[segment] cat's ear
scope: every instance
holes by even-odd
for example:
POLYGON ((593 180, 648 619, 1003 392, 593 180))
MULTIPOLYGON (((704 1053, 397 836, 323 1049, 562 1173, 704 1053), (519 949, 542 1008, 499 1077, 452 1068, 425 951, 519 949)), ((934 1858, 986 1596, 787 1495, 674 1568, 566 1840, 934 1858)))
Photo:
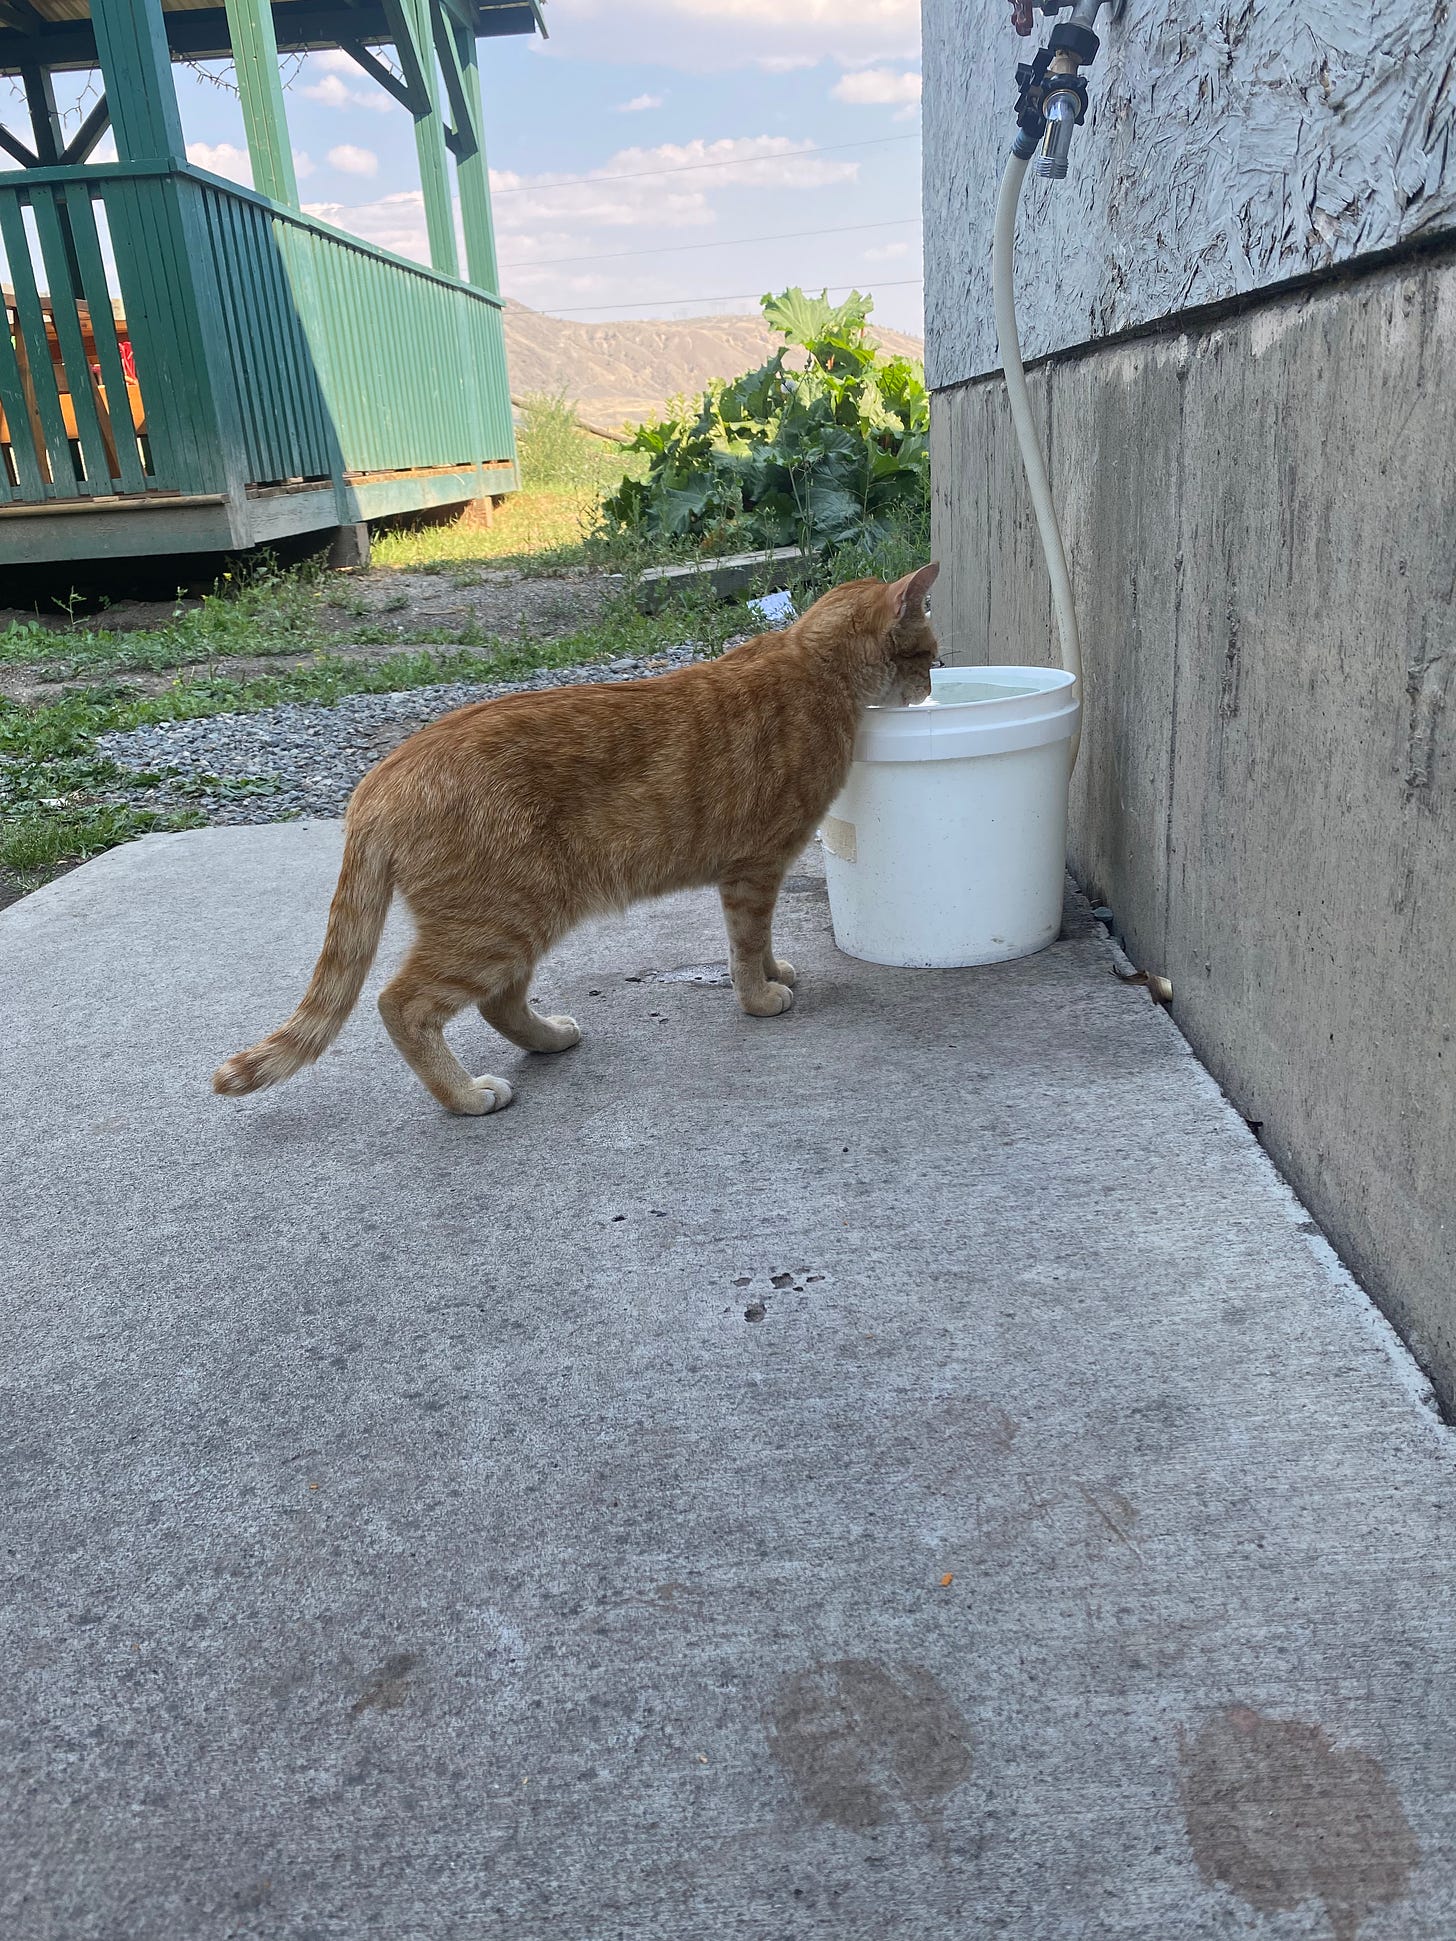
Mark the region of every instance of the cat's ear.
POLYGON ((888 590, 894 620, 923 617, 927 596, 939 572, 939 563, 930 563, 890 585, 888 590))

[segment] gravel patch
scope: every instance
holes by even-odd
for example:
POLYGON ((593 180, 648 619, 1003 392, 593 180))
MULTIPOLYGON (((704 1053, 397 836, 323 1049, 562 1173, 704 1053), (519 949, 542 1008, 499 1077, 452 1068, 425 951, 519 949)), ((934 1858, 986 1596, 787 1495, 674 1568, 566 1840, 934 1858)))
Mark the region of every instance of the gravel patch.
POLYGON ((133 773, 167 772, 161 780, 110 799, 165 811, 196 810, 217 824, 258 824, 300 816, 339 817, 362 775, 416 728, 462 706, 507 694, 566 686, 638 679, 688 664, 699 656, 696 648, 689 644, 663 655, 543 671, 521 682, 445 683, 398 692, 350 695, 331 706, 291 703, 266 710, 163 723, 99 737, 97 751, 133 773))

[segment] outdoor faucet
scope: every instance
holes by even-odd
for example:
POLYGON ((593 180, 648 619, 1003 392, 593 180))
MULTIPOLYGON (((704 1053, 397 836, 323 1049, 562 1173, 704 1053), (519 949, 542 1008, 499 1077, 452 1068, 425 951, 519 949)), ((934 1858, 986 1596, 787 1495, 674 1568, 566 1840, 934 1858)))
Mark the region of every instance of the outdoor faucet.
POLYGON ((1019 129, 1012 152, 1025 161, 1041 147, 1037 173, 1045 179, 1060 180, 1066 178, 1073 130, 1084 120, 1088 103, 1087 85, 1079 70, 1093 61, 1101 44, 1092 27, 1102 6, 1109 6, 1114 20, 1120 16, 1126 0, 1012 0, 1013 26, 1023 38, 1032 32, 1034 10, 1052 16, 1070 6, 1070 20, 1057 23, 1031 63, 1018 65, 1016 77, 1020 91, 1016 110, 1019 129))

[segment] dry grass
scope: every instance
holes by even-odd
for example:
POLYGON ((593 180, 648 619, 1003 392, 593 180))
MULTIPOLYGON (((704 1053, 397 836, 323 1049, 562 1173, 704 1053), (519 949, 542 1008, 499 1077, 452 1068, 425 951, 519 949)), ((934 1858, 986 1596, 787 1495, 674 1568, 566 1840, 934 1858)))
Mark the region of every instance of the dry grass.
POLYGON ((371 548, 371 564, 378 568, 423 571, 472 566, 514 567, 535 572, 585 563, 585 540, 595 522, 598 493, 589 490, 524 489, 506 498, 489 525, 471 512, 451 522, 377 534, 371 548))

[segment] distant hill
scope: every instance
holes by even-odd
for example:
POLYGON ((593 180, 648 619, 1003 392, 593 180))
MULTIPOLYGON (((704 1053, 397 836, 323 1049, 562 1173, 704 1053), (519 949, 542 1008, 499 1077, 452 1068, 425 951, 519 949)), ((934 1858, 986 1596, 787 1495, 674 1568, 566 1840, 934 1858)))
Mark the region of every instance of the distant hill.
MULTIPOLYGON (((582 323, 554 318, 507 299, 504 321, 512 395, 565 392, 585 422, 610 430, 652 416, 673 396, 697 394, 713 378, 732 378, 762 363, 781 342, 756 315, 722 315, 683 320, 642 320, 582 323)), ((923 360, 922 340, 871 323, 871 334, 887 352, 923 360)))

